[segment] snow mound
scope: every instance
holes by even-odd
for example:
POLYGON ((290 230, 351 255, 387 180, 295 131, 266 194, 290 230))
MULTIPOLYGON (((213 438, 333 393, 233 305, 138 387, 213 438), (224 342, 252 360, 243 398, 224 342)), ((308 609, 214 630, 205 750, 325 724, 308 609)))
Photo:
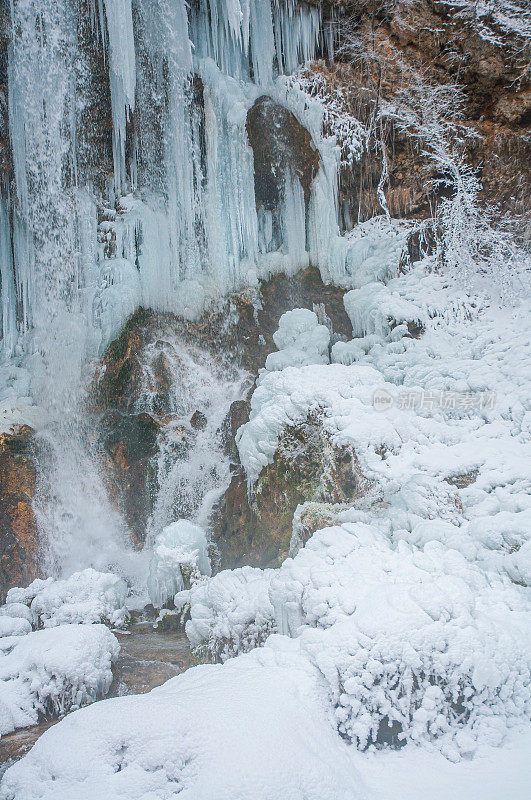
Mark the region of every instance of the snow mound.
POLYGON ((363 800, 367 796, 352 760, 353 753, 331 728, 322 699, 319 674, 299 653, 296 643, 272 637, 268 646, 223 664, 194 667, 147 694, 106 700, 72 714, 44 734, 26 756, 6 772, 0 791, 1 800, 73 800, 94 800, 124 798, 128 800, 167 799, 178 795, 181 800, 301 800, 363 800))
POLYGON ((127 611, 125 605, 127 586, 124 580, 111 573, 104 573, 88 568, 61 580, 54 580, 50 578, 45 581, 37 579, 26 588, 16 587, 8 591, 6 605, 0 609, 0 614, 19 617, 33 622, 34 626, 49 628, 60 625, 107 622, 114 626, 122 626, 125 622, 127 611))
POLYGON ((309 309, 299 308, 286 312, 280 317, 278 330, 272 335, 279 352, 269 354, 266 360, 265 367, 267 371, 278 371, 290 366, 303 366, 311 364, 327 364, 329 360, 329 351, 330 333, 327 327, 319 324, 317 314, 309 309))
POLYGON ((185 629, 192 648, 200 648, 214 661, 223 661, 242 652, 247 652, 255 647, 262 645, 267 637, 276 630, 273 608, 269 599, 269 584, 275 570, 263 570, 247 566, 238 569, 222 571, 209 580, 196 584, 188 591, 183 591, 175 596, 175 608, 189 607, 190 616, 185 629))
POLYGON ((0 736, 20 727, 26 727, 37 723, 41 715, 58 715, 103 696, 107 693, 112 681, 111 665, 118 655, 120 648, 116 637, 102 624, 90 625, 62 625, 30 633, 20 638, 10 640, 11 648, 9 652, 0 655, 0 736))
POLYGON ((30 622, 22 617, 12 617, 3 615, 5 616, 0 617, 0 638, 25 635, 32 630, 32 626, 30 622))
POLYGON ((281 634, 299 636, 311 659, 328 681, 338 730, 363 748, 372 743, 398 742, 435 743, 450 760, 473 753, 479 741, 498 746, 508 727, 531 712, 530 674, 531 654, 526 633, 531 617, 524 590, 502 577, 496 579, 437 541, 418 549, 401 541, 394 548, 379 528, 359 522, 323 529, 312 537, 294 559, 288 559, 271 581, 270 595, 281 634))
POLYGON ((198 526, 187 520, 182 519, 164 528, 156 538, 151 561, 148 582, 149 595, 154 606, 160 608, 178 592, 182 591, 202 575, 211 576, 211 566, 208 554, 208 543, 204 530, 198 526))
POLYGON ((407 333, 407 322, 414 323, 419 326, 425 325, 426 321, 425 312, 415 304, 403 297, 397 292, 393 292, 381 282, 371 282, 361 288, 347 292, 343 298, 344 307, 351 321, 354 337, 362 337, 369 334, 385 336, 393 330, 395 338, 401 333, 407 333))
MULTIPOLYGON (((305 420, 309 413, 324 408, 335 408, 342 399, 342 395, 354 396, 359 390, 367 405, 372 405, 373 389, 384 381, 382 375, 373 368, 338 365, 315 365, 299 368, 289 367, 279 372, 263 373, 252 396, 249 422, 240 427, 237 436, 237 444, 241 462, 251 485, 256 481, 263 467, 272 462, 282 430, 285 426, 305 420)), ((374 427, 372 408, 369 428, 367 428, 367 438, 372 437, 371 431, 374 427)))

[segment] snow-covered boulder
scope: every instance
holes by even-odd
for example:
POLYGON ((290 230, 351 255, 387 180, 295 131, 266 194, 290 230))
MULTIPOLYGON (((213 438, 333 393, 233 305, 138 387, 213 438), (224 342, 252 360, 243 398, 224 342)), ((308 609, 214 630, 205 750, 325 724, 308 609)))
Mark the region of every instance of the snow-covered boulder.
POLYGON ((8 592, 6 605, 0 609, 0 614, 32 621, 35 626, 52 627, 60 625, 105 622, 115 626, 122 626, 127 616, 125 605, 127 586, 124 580, 111 573, 104 573, 88 568, 61 580, 48 579, 44 581, 38 579, 26 588, 13 588, 8 592))
POLYGON ((175 608, 189 607, 190 618, 184 627, 192 648, 202 648, 211 659, 223 661, 242 652, 246 652, 264 643, 265 639, 276 629, 273 609, 268 594, 270 579, 276 572, 271 569, 263 570, 247 566, 234 570, 224 570, 208 580, 197 584, 175 596, 175 608))
POLYGON ((311 364, 327 364, 329 360, 329 351, 330 333, 327 327, 319 324, 317 314, 309 309, 300 308, 286 312, 280 317, 278 330, 272 335, 278 351, 268 355, 265 366, 266 370, 271 371, 281 370, 288 366, 303 366, 311 364))
POLYGON ((104 696, 108 691, 112 681, 111 663, 117 658, 120 648, 116 637, 102 624, 89 625, 62 625, 29 633, 17 639, 12 638, 10 651, 0 655, 0 736, 20 727, 26 727, 37 723, 41 715, 60 714, 104 696))
POLYGON ((97 800, 120 798, 131 800, 165 800, 178 796, 180 800, 334 800, 365 800, 367 796, 353 760, 353 752, 332 729, 327 713, 319 674, 298 651, 297 643, 273 636, 269 645, 219 665, 204 665, 190 669, 147 694, 106 700, 73 713, 44 734, 25 757, 6 772, 0 791, 0 800, 60 800, 97 800))
POLYGON ((165 528, 156 538, 153 550, 148 580, 149 595, 154 606, 160 608, 178 592, 189 587, 191 583, 202 575, 211 576, 211 567, 208 551, 208 544, 205 531, 198 526, 187 520, 181 519, 165 528))
MULTIPOLYGON (((408 325, 420 329, 425 323, 425 313, 423 309, 397 292, 394 292, 381 282, 372 282, 359 289, 353 290, 345 294, 343 300, 346 311, 351 321, 354 337, 362 337, 372 333, 383 337, 399 327, 404 333, 408 333, 408 325)), ((395 337, 400 331, 395 330, 395 337)))
POLYGON ((32 630, 32 626, 29 621, 22 617, 12 617, 3 615, 5 616, 0 617, 0 638, 25 635, 32 630))
POLYGON ((418 549, 401 541, 393 548, 384 532, 374 525, 347 523, 317 532, 295 558, 286 561, 271 581, 270 594, 280 632, 300 639, 309 656, 328 682, 338 730, 363 748, 372 742, 407 741, 436 744, 450 760, 473 753, 480 741, 497 746, 508 728, 531 714, 531 655, 527 633, 531 617, 524 590, 507 579, 489 574, 437 541, 418 549))

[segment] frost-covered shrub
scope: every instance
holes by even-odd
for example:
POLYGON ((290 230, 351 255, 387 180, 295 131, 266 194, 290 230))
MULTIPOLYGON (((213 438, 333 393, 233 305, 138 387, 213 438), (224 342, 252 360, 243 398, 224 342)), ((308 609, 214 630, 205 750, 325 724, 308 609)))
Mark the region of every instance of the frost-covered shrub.
POLYGON ((89 625, 60 625, 52 628, 31 632, 17 640, 11 640, 11 651, 0 656, 0 736, 17 728, 36 724, 41 716, 56 715, 87 703, 107 694, 112 681, 111 663, 118 657, 120 647, 115 636, 102 624, 89 625))
MULTIPOLYGON (((123 626, 127 616, 125 605, 127 586, 124 580, 111 573, 102 573, 90 568, 76 573, 65 579, 47 582, 43 587, 39 587, 31 601, 30 609, 38 623, 46 628, 60 625, 105 622, 115 626, 123 626)), ((34 592, 31 585, 26 592, 27 598, 34 592)), ((18 596, 8 594, 8 606, 11 598, 18 596)))
POLYGON ((21 636, 29 633, 32 629, 31 623, 23 617, 17 617, 15 618, 7 616, 2 616, 0 619, 0 638, 17 636, 21 636))
POLYGON ((311 310, 302 308, 292 310, 283 314, 279 321, 279 327, 272 337, 279 351, 268 355, 265 366, 267 370, 274 371, 281 370, 288 366, 302 366, 312 364, 325 364, 329 362, 329 355, 328 350, 330 339, 330 333, 327 327, 319 324, 317 314, 311 310))
POLYGON ((148 580, 148 588, 151 600, 155 607, 162 608, 166 602, 176 594, 186 588, 203 575, 209 576, 211 572, 207 538, 203 529, 187 520, 182 519, 166 527, 156 538, 153 550, 148 580))
POLYGON ((67 624, 87 624, 99 622, 105 622, 115 626, 121 626, 125 623, 127 616, 125 605, 127 586, 124 580, 111 573, 102 573, 89 568, 76 573, 65 579, 57 580, 50 578, 45 580, 37 579, 27 587, 14 587, 8 591, 5 605, 0 608, 0 619, 6 617, 23 620, 31 626, 47 628, 67 624))
POLYGON ((224 661, 238 654, 262 645, 269 635, 276 630, 273 608, 268 595, 269 584, 275 570, 263 570, 247 566, 233 570, 224 570, 210 579, 195 585, 189 590, 177 594, 175 598, 175 608, 188 609, 190 616, 185 628, 192 648, 200 650, 214 661, 224 661))
POLYGON ((455 551, 433 541, 420 550, 400 541, 395 548, 378 528, 358 523, 325 529, 314 535, 294 559, 287 560, 271 581, 270 595, 280 632, 299 637, 310 657, 328 682, 338 730, 363 748, 372 742, 407 741, 436 743, 449 759, 473 752, 479 740, 498 745, 509 725, 531 712, 529 684, 531 659, 525 631, 530 619, 522 590, 503 579, 486 574, 455 551))

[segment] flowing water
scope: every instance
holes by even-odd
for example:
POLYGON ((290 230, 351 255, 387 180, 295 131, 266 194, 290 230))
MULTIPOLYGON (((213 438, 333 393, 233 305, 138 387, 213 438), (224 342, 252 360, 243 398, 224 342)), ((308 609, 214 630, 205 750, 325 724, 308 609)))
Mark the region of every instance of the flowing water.
POLYGON ((140 355, 143 371, 143 387, 135 409, 157 414, 160 395, 157 391, 157 369, 163 368, 166 389, 164 399, 166 413, 158 440, 158 455, 156 459, 156 487, 154 507, 147 526, 147 547, 165 526, 180 518, 186 518, 208 529, 212 508, 230 482, 229 458, 225 449, 223 425, 233 402, 241 398, 249 382, 249 375, 232 364, 228 356, 214 355, 201 347, 189 343, 169 324, 157 331, 140 355))

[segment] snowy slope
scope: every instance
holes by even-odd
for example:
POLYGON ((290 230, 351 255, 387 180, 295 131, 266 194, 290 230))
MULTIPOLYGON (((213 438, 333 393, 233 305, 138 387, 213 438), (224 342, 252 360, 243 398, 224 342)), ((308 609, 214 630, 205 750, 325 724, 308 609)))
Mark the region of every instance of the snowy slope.
POLYGON ((123 697, 98 703, 71 715, 42 736, 28 756, 7 771, 0 790, 1 800, 104 800, 168 800, 177 796, 182 800, 346 800, 361 800, 367 797, 347 746, 336 736, 328 722, 326 708, 320 698, 318 674, 298 651, 296 643, 283 639, 219 666, 200 666, 187 671, 146 695, 123 697))

